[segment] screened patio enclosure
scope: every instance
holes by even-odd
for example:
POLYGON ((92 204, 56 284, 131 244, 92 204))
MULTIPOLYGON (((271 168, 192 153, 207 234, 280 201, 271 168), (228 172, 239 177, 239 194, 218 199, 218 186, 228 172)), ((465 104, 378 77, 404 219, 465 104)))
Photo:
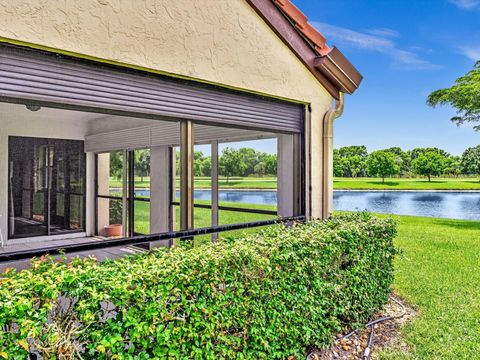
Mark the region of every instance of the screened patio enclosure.
POLYGON ((0 46, 0 214, 2 245, 13 243, 96 236, 107 237, 112 236, 129 237, 222 225, 222 214, 227 212, 252 213, 255 220, 304 215, 307 211, 307 190, 306 148, 308 121, 304 105, 210 85, 70 58, 9 46, 0 46), (277 204, 270 209, 252 209, 219 201, 218 176, 218 153, 223 144, 259 139, 277 139, 278 181, 277 204), (194 148, 201 145, 211 153, 211 189, 208 201, 195 201, 194 182, 194 148), (140 167, 139 156, 149 157, 140 167), (148 177, 148 186, 141 180, 148 177))

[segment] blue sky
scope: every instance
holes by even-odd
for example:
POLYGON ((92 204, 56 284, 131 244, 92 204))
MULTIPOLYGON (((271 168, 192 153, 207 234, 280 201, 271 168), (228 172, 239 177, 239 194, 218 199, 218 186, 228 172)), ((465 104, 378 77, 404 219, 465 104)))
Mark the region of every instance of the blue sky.
MULTIPOLYGON (((310 21, 327 39, 327 44, 337 46, 359 70, 365 78, 355 94, 346 98, 344 115, 335 122, 335 147, 351 145, 366 145, 369 151, 398 146, 406 150, 418 147, 440 147, 455 155, 460 155, 466 147, 480 145, 480 132, 475 132, 469 127, 458 127, 449 120, 456 112, 450 107, 429 108, 425 103, 428 94, 434 90, 450 86, 454 80, 471 69, 475 61, 480 59, 480 0, 292 0, 306 14, 310 21)), ((272 153, 276 151, 276 141, 259 141, 249 144, 237 144, 232 147, 253 146, 259 150, 272 153)))
POLYGON ((480 134, 467 127, 458 127, 449 120, 456 112, 447 106, 433 109, 425 105, 426 97, 431 91, 451 85, 455 79, 471 69, 475 60, 480 60, 480 0, 320 0, 294 0, 295 4, 306 14, 312 24, 326 36, 328 45, 336 45, 364 75, 363 83, 355 94, 346 98, 344 115, 335 123, 335 147, 365 144, 369 151, 394 146, 410 149, 415 147, 438 146, 458 156, 468 146, 480 144, 480 134))

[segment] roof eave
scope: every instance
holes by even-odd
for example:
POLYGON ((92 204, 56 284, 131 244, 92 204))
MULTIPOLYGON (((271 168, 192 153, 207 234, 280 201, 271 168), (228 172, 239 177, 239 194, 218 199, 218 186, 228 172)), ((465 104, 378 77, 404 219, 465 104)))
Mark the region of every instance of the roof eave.
POLYGON ((324 51, 320 51, 314 47, 308 41, 275 3, 271 0, 246 0, 258 14, 290 49, 324 87, 335 99, 339 99, 339 93, 343 92, 351 94, 357 89, 362 79, 361 75, 356 69, 343 55, 336 47, 331 48, 325 47, 324 51))
POLYGON ((333 47, 330 52, 323 56, 320 56, 315 59, 315 68, 319 71, 332 83, 342 92, 352 94, 359 86, 363 78, 363 77, 358 71, 336 47, 333 47))

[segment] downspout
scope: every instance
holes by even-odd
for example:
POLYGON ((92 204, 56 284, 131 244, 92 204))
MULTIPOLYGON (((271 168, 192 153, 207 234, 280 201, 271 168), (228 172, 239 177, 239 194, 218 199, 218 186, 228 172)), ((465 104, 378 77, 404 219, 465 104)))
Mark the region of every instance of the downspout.
POLYGON ((324 117, 323 122, 323 164, 322 168, 323 172, 322 187, 323 191, 322 196, 323 201, 322 208, 322 217, 327 218, 332 214, 333 195, 333 121, 342 115, 344 108, 344 93, 340 92, 338 100, 335 100, 335 104, 332 108, 328 110, 324 117))

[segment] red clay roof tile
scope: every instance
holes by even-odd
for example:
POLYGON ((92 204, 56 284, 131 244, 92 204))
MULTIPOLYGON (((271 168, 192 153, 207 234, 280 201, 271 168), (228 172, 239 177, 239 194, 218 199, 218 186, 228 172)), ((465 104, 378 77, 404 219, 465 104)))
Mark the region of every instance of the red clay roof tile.
POLYGON ((306 16, 297 8, 293 4, 290 0, 246 0, 260 16, 295 54, 303 63, 324 87, 335 99, 339 99, 342 92, 352 94, 359 86, 363 77, 358 71, 335 46, 331 47, 327 46, 325 37, 312 26, 308 22, 306 16))
POLYGON ((273 0, 274 4, 281 10, 283 14, 289 18, 292 23, 294 23, 296 29, 310 42, 312 46, 320 55, 324 55, 328 54, 332 50, 326 44, 326 40, 324 36, 308 23, 308 18, 289 0, 273 0))

